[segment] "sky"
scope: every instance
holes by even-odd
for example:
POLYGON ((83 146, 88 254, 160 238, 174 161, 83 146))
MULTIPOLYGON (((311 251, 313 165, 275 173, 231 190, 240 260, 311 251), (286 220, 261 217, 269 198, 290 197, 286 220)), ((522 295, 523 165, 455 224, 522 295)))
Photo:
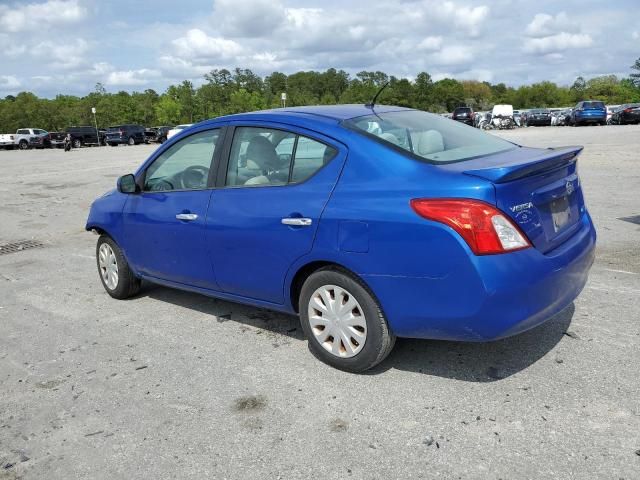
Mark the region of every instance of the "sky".
POLYGON ((437 80, 445 77, 505 83, 514 86, 547 80, 569 86, 579 74, 587 78, 604 74, 629 75, 631 65, 640 55, 640 0, 534 0, 435 1, 431 0, 118 0, 0 0, 0 97, 28 90, 46 98, 61 94, 84 95, 92 91, 98 81, 110 92, 154 89, 161 94, 168 86, 187 79, 201 85, 204 74, 215 68, 248 68, 263 76, 275 71, 291 73, 302 70, 323 70, 332 67, 354 74, 362 70, 380 70, 395 76, 412 79, 423 70, 437 80))

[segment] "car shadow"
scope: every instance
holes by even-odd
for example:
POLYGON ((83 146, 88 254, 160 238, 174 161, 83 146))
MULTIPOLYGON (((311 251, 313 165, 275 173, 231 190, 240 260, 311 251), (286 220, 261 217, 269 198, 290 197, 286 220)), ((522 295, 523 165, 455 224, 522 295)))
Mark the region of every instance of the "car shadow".
POLYGON ((390 369, 395 369, 472 382, 492 382, 501 380, 527 368, 543 357, 556 346, 565 335, 575 335, 568 330, 576 308, 573 303, 551 319, 538 327, 518 335, 496 341, 480 343, 430 340, 398 339, 393 350, 387 359, 367 373, 378 374, 390 369))
MULTIPOLYGON (((394 369, 472 382, 492 382, 502 380, 532 365, 554 348, 568 331, 575 309, 573 303, 548 321, 527 332, 497 341, 480 343, 398 338, 392 352, 382 363, 364 374, 375 375, 394 369)), ((301 341, 305 340, 298 317, 255 307, 213 298, 198 294, 165 287, 144 282, 138 297, 147 297, 213 316, 217 322, 231 321, 301 341)))
POLYGON ((161 286, 144 281, 142 287, 136 298, 146 297, 196 311, 213 317, 219 323, 231 321, 255 328, 263 329, 272 333, 286 336, 301 341, 305 339, 297 316, 214 298, 199 294, 161 286))

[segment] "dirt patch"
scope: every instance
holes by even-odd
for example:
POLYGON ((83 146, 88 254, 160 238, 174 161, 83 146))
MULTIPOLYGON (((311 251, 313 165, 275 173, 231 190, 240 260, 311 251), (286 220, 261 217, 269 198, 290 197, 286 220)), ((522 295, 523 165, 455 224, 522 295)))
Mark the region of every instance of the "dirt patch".
POLYGON ((239 412, 249 412, 258 411, 263 409, 267 406, 267 401, 266 397, 259 395, 256 396, 253 395, 241 397, 235 400, 234 405, 234 409, 239 412))

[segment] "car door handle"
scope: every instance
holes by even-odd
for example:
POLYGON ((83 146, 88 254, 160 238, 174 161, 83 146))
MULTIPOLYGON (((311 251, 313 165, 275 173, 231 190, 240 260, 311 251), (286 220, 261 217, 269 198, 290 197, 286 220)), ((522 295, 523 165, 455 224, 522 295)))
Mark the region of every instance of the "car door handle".
POLYGON ((292 218, 282 218, 281 223, 285 225, 294 226, 310 226, 312 223, 312 219, 308 218, 305 218, 296 217, 292 218))
POLYGON ((181 214, 176 214, 176 219, 184 221, 192 221, 197 219, 199 215, 192 213, 179 213, 181 214))

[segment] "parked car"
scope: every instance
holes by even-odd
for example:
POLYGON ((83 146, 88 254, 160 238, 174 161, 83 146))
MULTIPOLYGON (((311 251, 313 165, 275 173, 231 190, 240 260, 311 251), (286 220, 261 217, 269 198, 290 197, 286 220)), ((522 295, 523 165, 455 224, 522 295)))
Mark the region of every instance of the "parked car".
POLYGON ((104 143, 104 134, 96 130, 95 126, 71 126, 66 129, 66 133, 71 134, 71 143, 74 148, 80 148, 83 146, 96 145, 100 145, 104 143))
POLYGON ((607 111, 605 105, 602 101, 596 101, 592 100, 590 101, 581 101, 573 109, 570 122, 572 126, 578 126, 590 123, 593 123, 605 126, 607 117, 607 111))
POLYGON ((474 119, 475 115, 471 107, 458 107, 453 111, 452 115, 452 119, 466 124, 472 126, 474 123, 474 119))
POLYGON ((155 142, 157 138, 157 129, 153 127, 149 127, 144 129, 144 139, 145 143, 148 143, 155 142))
POLYGON ((48 132, 45 134, 38 134, 28 137, 28 146, 27 148, 31 149, 33 148, 38 149, 51 148, 51 144, 48 132))
POLYGON ((159 126, 157 127, 153 127, 157 130, 156 141, 159 143, 163 143, 167 140, 167 136, 169 131, 175 127, 171 126, 159 126))
POLYGON ((50 146, 49 135, 47 131, 35 128, 22 128, 17 130, 15 134, 4 134, 0 135, 0 147, 4 147, 6 149, 12 149, 17 148, 25 150, 31 148, 44 148, 50 146))
POLYGON ((174 127, 169 130, 168 130, 166 139, 170 139, 173 136, 178 133, 182 130, 187 128, 193 125, 194 124, 182 124, 174 127))
POLYGON ((514 118, 513 106, 508 104, 502 104, 500 105, 496 105, 492 108, 491 117, 489 124, 485 129, 514 129, 517 125, 514 118))
POLYGON ((93 202, 85 228, 99 234, 96 249, 97 271, 107 293, 118 300, 137 294, 141 280, 298 315, 311 349, 323 362, 348 371, 363 371, 381 362, 392 349, 396 337, 486 341, 514 335, 541 324, 572 303, 584 286, 594 257, 596 234, 584 200, 575 164, 583 147, 541 149, 525 147, 425 112, 397 107, 341 105, 292 108, 223 117, 201 123, 156 149, 135 173, 118 178, 117 188, 93 202))
POLYGON ((527 119, 527 126, 551 126, 551 114, 549 109, 532 109, 528 112, 527 119))
POLYGON ((112 146, 116 146, 120 144, 136 145, 141 143, 145 143, 145 128, 139 125, 120 125, 116 126, 108 127, 106 134, 106 143, 112 146))
POLYGON ((629 124, 640 124, 640 103, 634 103, 632 104, 625 104, 618 107, 618 109, 613 112, 611 118, 611 123, 616 124, 622 125, 629 124))
POLYGON ((54 148, 62 148, 64 145, 64 140, 66 136, 66 133, 62 132, 49 132, 49 136, 51 145, 54 148))
POLYGON ((12 150, 17 147, 16 146, 15 139, 15 134, 0 134, 0 148, 9 149, 7 150, 12 150))

